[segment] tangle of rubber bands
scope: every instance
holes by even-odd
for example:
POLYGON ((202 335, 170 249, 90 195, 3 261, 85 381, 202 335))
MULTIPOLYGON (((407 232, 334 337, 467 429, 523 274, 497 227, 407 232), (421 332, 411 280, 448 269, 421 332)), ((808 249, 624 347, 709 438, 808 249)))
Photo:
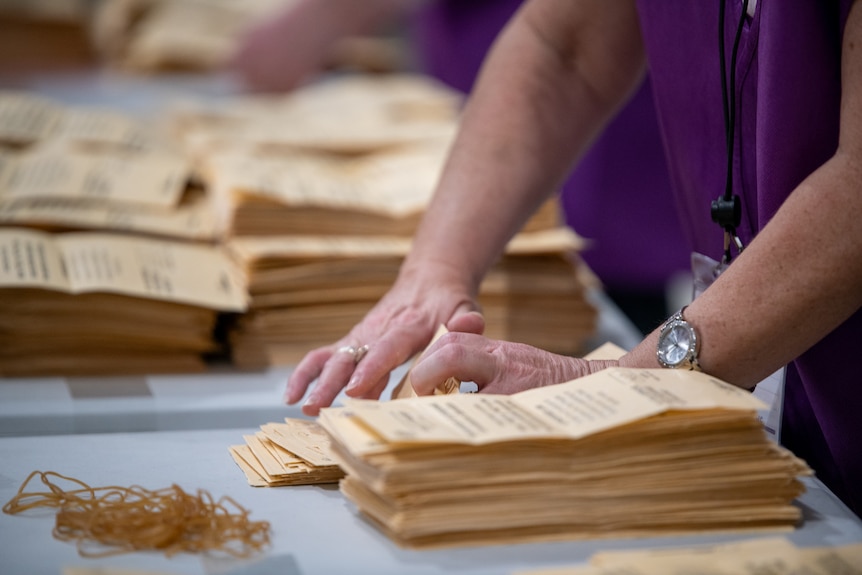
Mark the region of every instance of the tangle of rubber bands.
POLYGON ((79 555, 86 557, 103 557, 138 551, 159 551, 169 556, 184 552, 222 552, 238 558, 250 557, 268 545, 270 525, 265 521, 249 521, 249 512, 230 497, 225 496, 216 501, 206 490, 199 490, 193 496, 175 484, 168 488, 152 491, 139 486, 123 487, 116 486, 92 487, 81 481, 52 472, 33 471, 25 480, 14 497, 3 506, 3 512, 14 515, 36 508, 57 508, 53 536, 59 540, 76 542, 79 555), (26 491, 29 484, 37 475, 49 491, 26 491), (58 479, 72 484, 73 489, 63 489, 58 483, 58 479))

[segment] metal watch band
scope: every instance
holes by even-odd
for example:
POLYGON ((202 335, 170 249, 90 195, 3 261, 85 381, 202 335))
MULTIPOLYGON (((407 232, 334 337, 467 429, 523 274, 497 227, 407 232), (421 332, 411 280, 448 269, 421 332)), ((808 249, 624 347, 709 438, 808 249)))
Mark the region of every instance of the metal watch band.
POLYGON ((698 362, 699 342, 696 331, 692 325, 686 321, 683 314, 687 306, 684 306, 667 320, 661 327, 658 346, 656 351, 658 360, 662 367, 677 369, 683 369, 687 368, 690 370, 702 371, 698 362), (683 327, 688 331, 691 341, 691 345, 682 361, 677 364, 669 364, 664 359, 661 348, 665 334, 677 326, 683 327))

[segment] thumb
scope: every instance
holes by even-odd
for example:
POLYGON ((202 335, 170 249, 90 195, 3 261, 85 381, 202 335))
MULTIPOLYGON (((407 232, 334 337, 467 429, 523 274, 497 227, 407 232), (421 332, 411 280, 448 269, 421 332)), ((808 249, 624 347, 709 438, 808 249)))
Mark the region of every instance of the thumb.
POLYGON ((473 302, 460 304, 446 324, 446 328, 450 331, 455 332, 462 332, 482 335, 485 328, 485 321, 483 316, 473 302))

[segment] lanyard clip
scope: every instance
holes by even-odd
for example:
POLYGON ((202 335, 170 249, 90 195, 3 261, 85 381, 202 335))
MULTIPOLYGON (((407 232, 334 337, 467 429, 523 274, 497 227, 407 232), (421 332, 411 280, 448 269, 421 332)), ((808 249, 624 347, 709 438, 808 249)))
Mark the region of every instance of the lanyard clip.
POLYGON ((726 229, 724 235, 724 255, 722 261, 725 264, 729 264, 731 260, 731 251, 730 249, 731 243, 736 247, 738 254, 743 251, 744 246, 741 240, 735 232, 735 229, 726 229))
POLYGON ((723 195, 711 203, 711 217, 713 221, 719 224, 724 230, 724 254, 723 263, 728 264, 731 259, 731 244, 735 245, 739 253, 741 253, 744 245, 736 233, 736 228, 740 225, 741 219, 741 200, 737 194, 729 197, 723 195))

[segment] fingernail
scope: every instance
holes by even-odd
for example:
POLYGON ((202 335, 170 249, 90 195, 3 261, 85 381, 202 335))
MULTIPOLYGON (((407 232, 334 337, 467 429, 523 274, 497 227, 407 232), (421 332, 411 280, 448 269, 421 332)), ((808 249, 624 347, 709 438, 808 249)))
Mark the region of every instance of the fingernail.
POLYGON ((359 385, 360 379, 355 376, 353 376, 349 381, 345 389, 345 392, 349 392, 355 390, 359 385))
POLYGON ((313 395, 307 399, 303 405, 304 406, 310 406, 317 405, 318 401, 317 397, 313 395))

